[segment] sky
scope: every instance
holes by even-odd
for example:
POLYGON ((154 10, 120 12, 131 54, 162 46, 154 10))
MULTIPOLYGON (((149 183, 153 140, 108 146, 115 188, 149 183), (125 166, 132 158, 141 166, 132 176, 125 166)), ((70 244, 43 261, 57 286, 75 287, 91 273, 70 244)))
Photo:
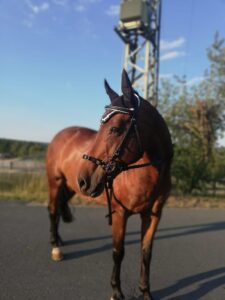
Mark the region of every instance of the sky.
MULTIPOLYGON (((120 82, 123 63, 124 45, 112 28, 119 22, 119 0, 4 0, 0 0, 0 137, 36 141, 49 142, 58 131, 66 127, 74 125, 89 127, 97 129, 105 105, 109 102, 103 86, 103 81, 106 77, 110 84, 116 91, 120 93, 120 82)), ((160 59, 160 78, 186 75, 189 85, 200 82, 204 72, 209 64, 206 54, 206 48, 211 45, 215 32, 219 31, 221 37, 225 37, 225 0, 162 0, 161 44, 160 59)))

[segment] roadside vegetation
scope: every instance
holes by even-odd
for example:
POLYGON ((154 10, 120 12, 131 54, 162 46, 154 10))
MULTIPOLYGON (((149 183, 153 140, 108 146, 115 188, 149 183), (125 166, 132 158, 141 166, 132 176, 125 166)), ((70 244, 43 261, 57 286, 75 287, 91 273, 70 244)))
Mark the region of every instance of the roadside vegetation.
POLYGON ((24 158, 31 157, 37 159, 43 159, 47 148, 47 144, 45 143, 32 142, 13 140, 0 138, 0 155, 4 157, 9 158, 17 157, 24 158))
POLYGON ((6 139, 1 138, 0 141, 0 199, 26 200, 35 201, 46 201, 47 197, 47 182, 45 174, 44 165, 45 155, 47 147, 46 143, 31 142, 6 139))
POLYGON ((159 109, 166 120, 171 132, 174 145, 174 158, 172 170, 172 174, 174 186, 174 194, 179 195, 207 196, 225 198, 225 147, 219 146, 218 141, 225 129, 225 46, 224 39, 220 38, 216 32, 213 44, 207 50, 207 54, 210 64, 209 68, 199 82, 195 84, 190 84, 185 78, 179 78, 175 77, 169 80, 164 80, 160 88, 160 92, 159 109))
POLYGON ((44 173, 16 172, 14 173, 5 171, 0 173, 0 199, 15 200, 24 200, 44 202, 48 199, 47 182, 46 177, 44 173))

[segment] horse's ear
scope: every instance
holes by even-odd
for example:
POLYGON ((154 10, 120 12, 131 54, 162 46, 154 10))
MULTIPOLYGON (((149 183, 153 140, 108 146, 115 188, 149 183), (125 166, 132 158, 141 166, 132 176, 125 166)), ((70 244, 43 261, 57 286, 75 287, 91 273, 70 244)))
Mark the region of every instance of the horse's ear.
POLYGON ((133 99, 134 93, 131 82, 125 69, 123 69, 122 75, 121 86, 122 94, 123 92, 124 101, 127 102, 131 103, 133 106, 133 99))
POLYGON ((112 103, 113 103, 114 100, 120 96, 114 91, 112 89, 109 85, 106 79, 104 81, 104 84, 106 92, 108 95, 112 103))

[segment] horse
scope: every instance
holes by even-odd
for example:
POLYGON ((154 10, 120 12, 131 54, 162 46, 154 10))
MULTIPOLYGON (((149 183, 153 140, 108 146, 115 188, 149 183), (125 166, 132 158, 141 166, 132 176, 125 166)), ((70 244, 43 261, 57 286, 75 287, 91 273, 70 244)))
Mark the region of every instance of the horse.
POLYGON ((49 212, 52 250, 52 260, 62 260, 62 255, 59 246, 64 244, 58 232, 60 216, 66 222, 71 222, 73 218, 68 203, 70 199, 75 193, 94 198, 98 197, 108 202, 109 210, 109 222, 112 226, 113 262, 113 269, 111 278, 112 294, 111 300, 124 299, 120 280, 121 264, 124 257, 124 243, 127 220, 132 214, 141 214, 141 266, 139 287, 143 295, 144 300, 153 300, 150 290, 149 276, 153 242, 154 236, 161 217, 163 207, 169 195, 171 187, 171 178, 170 173, 173 151, 170 133, 164 120, 155 107, 145 100, 133 89, 127 72, 123 70, 121 83, 122 95, 118 95, 105 80, 105 89, 111 101, 110 105, 106 106, 105 111, 101 119, 101 124, 98 131, 80 127, 70 127, 59 132, 48 146, 46 165, 49 189, 49 201, 48 208, 49 212))

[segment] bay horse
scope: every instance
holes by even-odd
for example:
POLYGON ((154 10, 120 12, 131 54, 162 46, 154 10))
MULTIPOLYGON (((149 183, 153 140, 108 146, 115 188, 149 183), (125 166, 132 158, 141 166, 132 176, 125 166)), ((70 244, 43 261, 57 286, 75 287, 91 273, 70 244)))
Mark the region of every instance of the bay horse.
POLYGON ((122 76, 122 95, 120 96, 111 88, 105 79, 105 90, 112 102, 107 107, 102 117, 99 131, 78 127, 72 127, 65 129, 58 133, 48 147, 46 164, 49 188, 49 211, 52 249, 52 259, 57 260, 63 259, 59 247, 62 243, 58 230, 60 216, 66 222, 72 222, 72 216, 67 201, 76 193, 89 197, 101 197, 104 201, 108 200, 109 208, 109 218, 112 225, 113 257, 113 268, 111 280, 111 284, 113 291, 111 300, 118 300, 124 298, 121 288, 120 277, 121 264, 124 256, 124 242, 127 219, 134 214, 140 214, 142 222, 141 229, 141 267, 139 287, 143 294, 144 300, 154 299, 150 293, 149 274, 150 263, 152 252, 153 238, 160 220, 162 209, 169 194, 171 186, 170 170, 173 152, 170 134, 165 122, 160 114, 152 105, 137 94, 133 89, 127 73, 123 69, 122 76))

